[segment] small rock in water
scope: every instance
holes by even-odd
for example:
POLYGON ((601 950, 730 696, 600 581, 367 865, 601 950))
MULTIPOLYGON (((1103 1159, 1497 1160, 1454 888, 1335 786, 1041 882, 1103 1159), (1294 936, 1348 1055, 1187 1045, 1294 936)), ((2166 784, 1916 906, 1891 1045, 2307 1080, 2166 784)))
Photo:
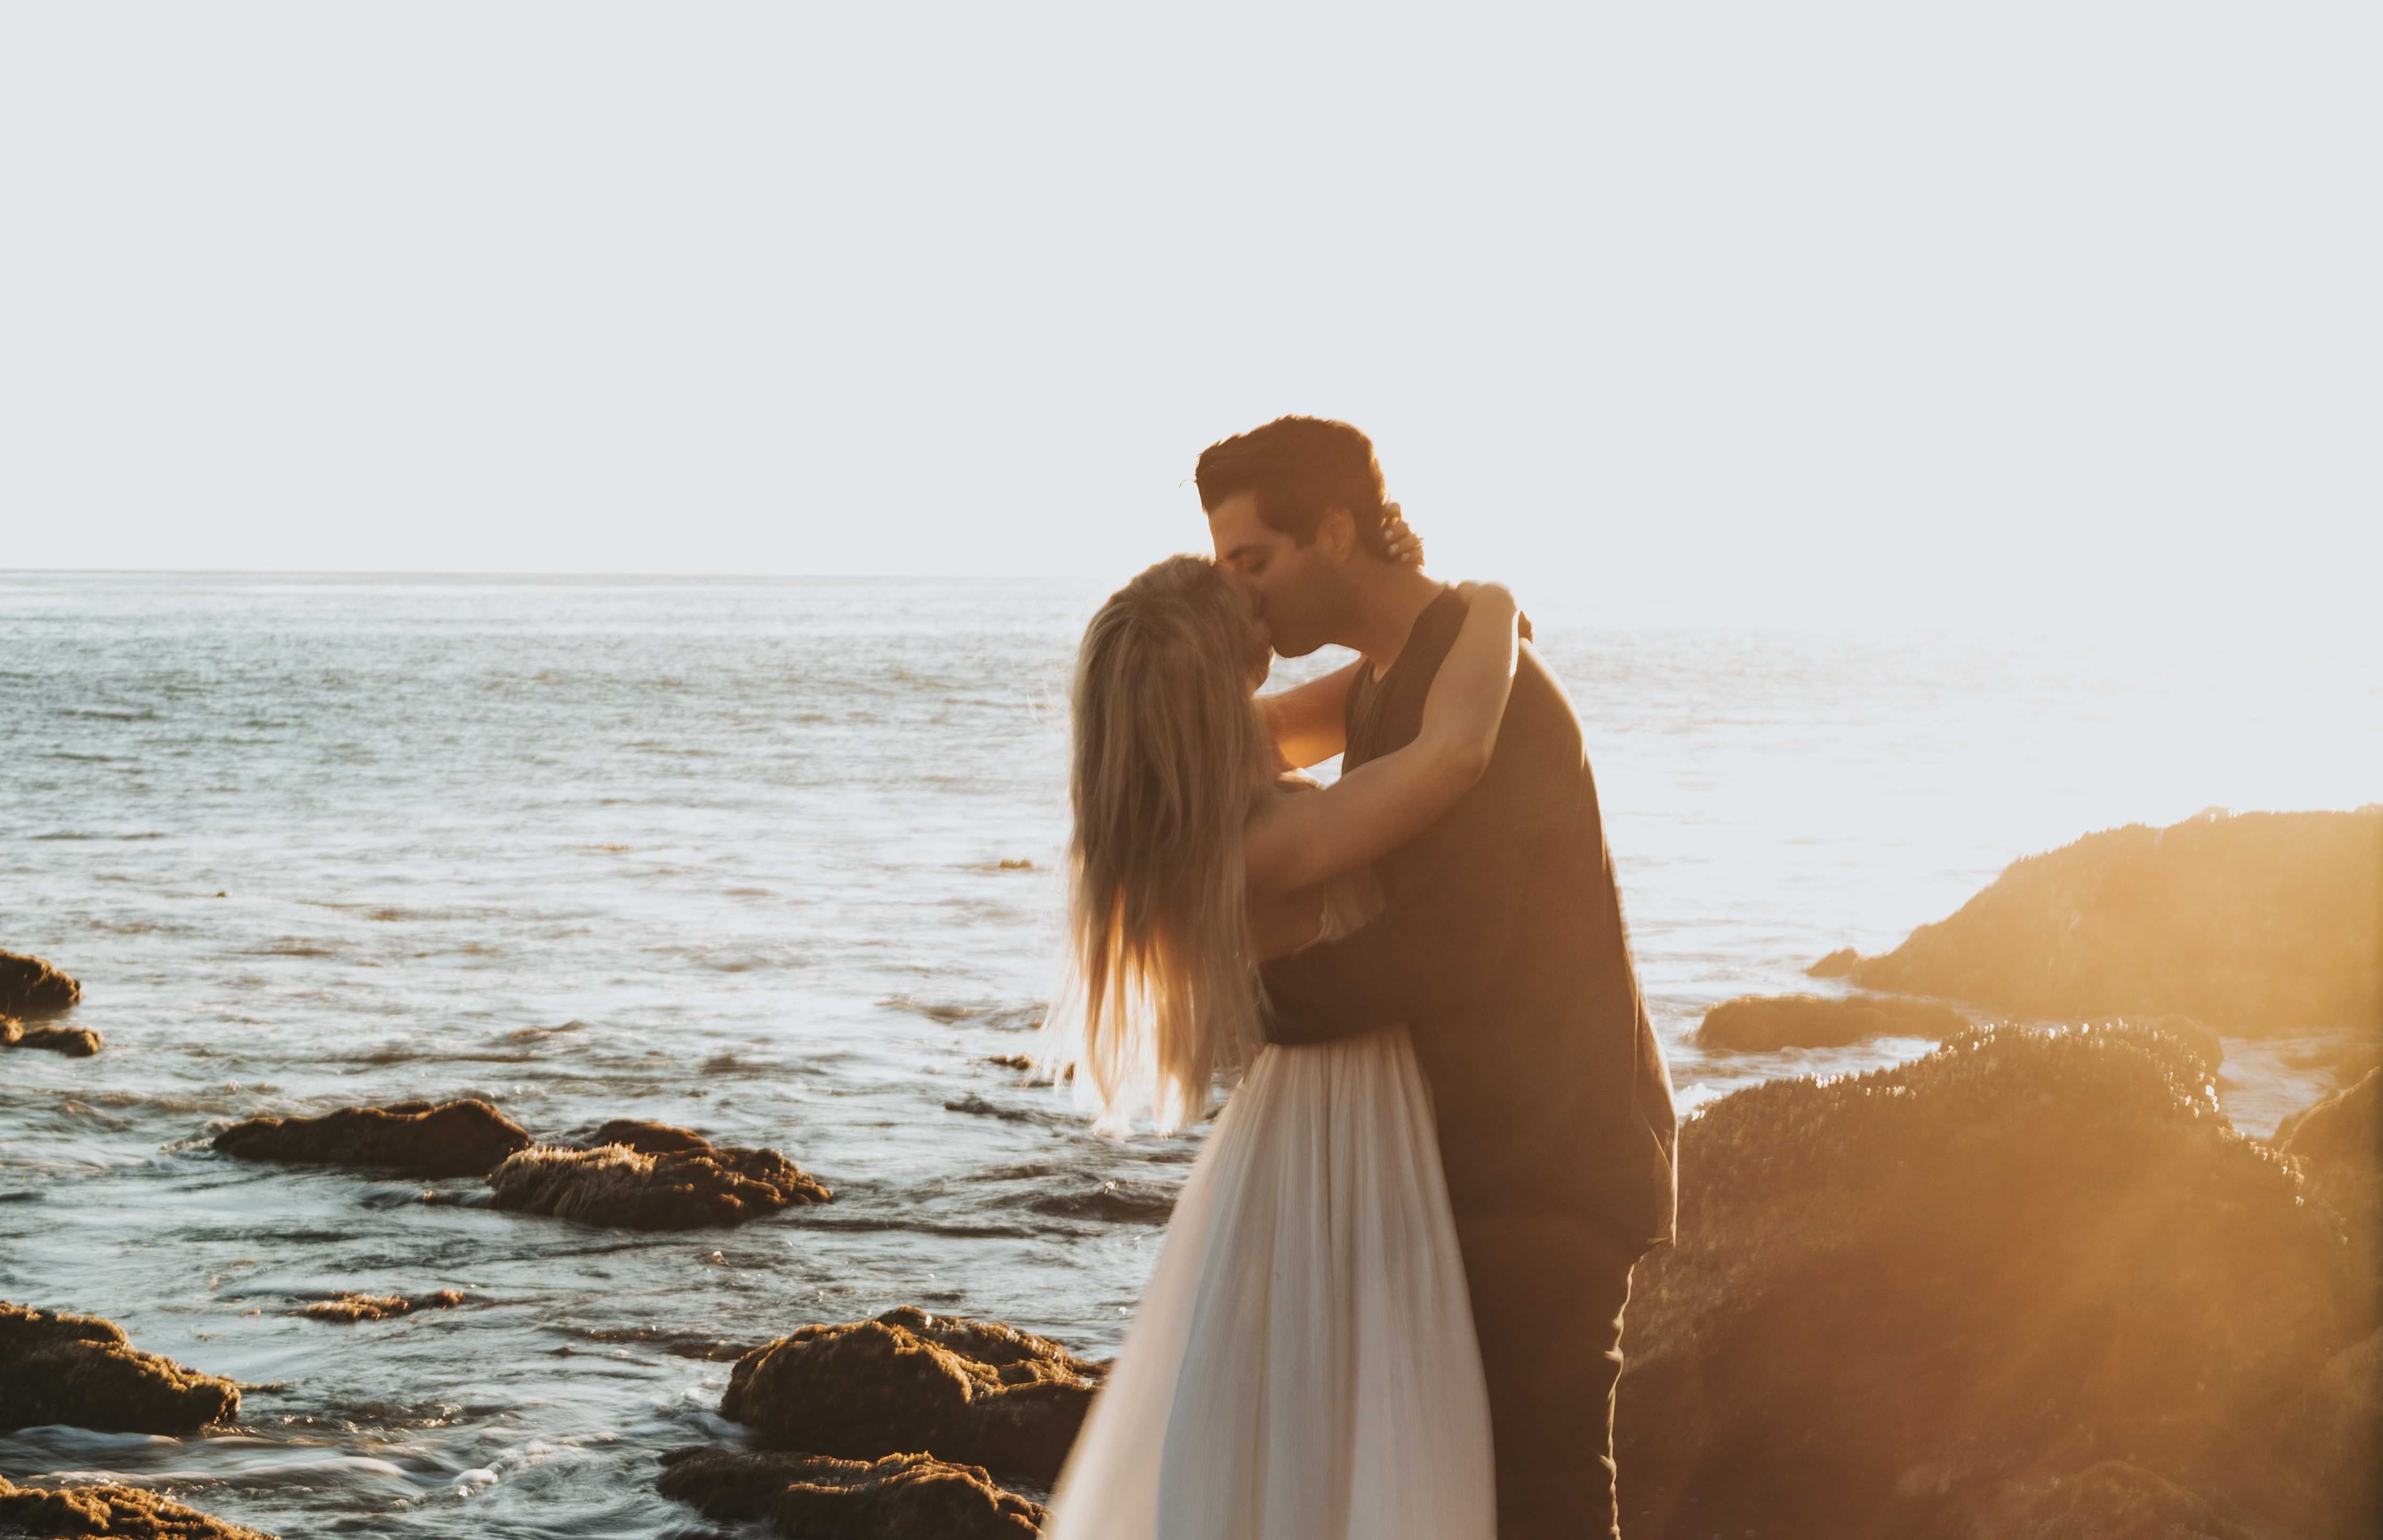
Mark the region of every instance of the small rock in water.
POLYGON ((99 1032, 89 1029, 49 1026, 27 1026, 18 1018, 0 1016, 0 1047, 10 1047, 50 1050, 73 1057, 91 1057, 99 1051, 103 1041, 99 1032))
POLYGON ((468 1098, 437 1105, 425 1102, 404 1102, 383 1107, 347 1107, 317 1117, 251 1118, 221 1132, 213 1142, 214 1149, 240 1159, 381 1167, 429 1177, 484 1176, 508 1156, 530 1145, 528 1133, 485 1102, 468 1098))
POLYGON ((619 1143, 584 1151, 547 1146, 523 1149, 488 1174, 495 1208, 637 1229, 670 1230, 733 1225, 793 1205, 830 1201, 833 1193, 774 1150, 710 1146, 653 1155, 619 1143))
POLYGON ((96 1317, 50 1312, 0 1301, 0 1431, 57 1423, 102 1432, 183 1435, 236 1417, 241 1398, 234 1382, 187 1368, 168 1359, 133 1349, 118 1325, 96 1317))
POLYGON ((0 950, 0 1015, 23 1017, 58 1015, 78 1004, 82 991, 79 982, 42 958, 0 950))
POLYGON ((986 1470, 951 1463, 920 1453, 894 1454, 871 1462, 806 1454, 757 1452, 695 1448, 668 1452, 656 1487, 665 1496, 690 1504, 716 1522, 764 1522, 788 1536, 865 1536, 871 1540, 1032 1540, 1046 1518, 1042 1506, 995 1486, 986 1470))
POLYGON ((463 1293, 450 1288, 421 1296, 371 1296, 359 1293, 344 1293, 290 1312, 314 1319, 343 1324, 398 1318, 421 1310, 452 1308, 465 1302, 463 1293))
POLYGON ((808 1325, 747 1354, 735 1365, 721 1415, 750 1426, 768 1446, 866 1460, 894 1454, 920 1452, 1047 1484, 1055 1480, 1107 1369, 1074 1357, 1059 1343, 996 1323, 934 1315, 908 1305, 864 1322, 808 1325))
POLYGON ((1744 996, 1719 1004, 1708 1011, 1696 1035, 1702 1044, 1739 1051, 1764 1051, 1790 1047, 1839 1047, 1882 1035, 1945 1039, 1973 1025, 1962 1012, 1939 1002, 1878 995, 1833 998, 1806 994, 1779 996, 1744 996))
POLYGON ((708 1150, 713 1148, 708 1137, 679 1127, 642 1119, 613 1119, 600 1126, 585 1142, 591 1148, 620 1144, 643 1154, 659 1155, 691 1150, 708 1150))
POLYGON ((1805 970, 1807 976, 1814 978, 1835 978, 1849 976, 1862 958, 1855 949, 1848 947, 1832 952, 1817 961, 1805 970))
POLYGON ((129 1540, 275 1540, 265 1533, 222 1521, 145 1489, 112 1484, 98 1484, 46 1490, 18 1486, 0 1475, 0 1534, 46 1537, 107 1536, 129 1540))

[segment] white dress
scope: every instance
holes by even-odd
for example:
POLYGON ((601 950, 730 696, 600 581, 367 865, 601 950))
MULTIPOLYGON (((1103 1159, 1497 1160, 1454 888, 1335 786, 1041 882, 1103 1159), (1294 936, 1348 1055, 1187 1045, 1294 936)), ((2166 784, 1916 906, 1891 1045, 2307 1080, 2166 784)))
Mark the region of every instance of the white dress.
POLYGON ((1330 1043, 1263 1049, 1213 1127, 1180 1195, 1140 1310, 1055 1489, 1043 1540, 1495 1540, 1495 1496, 1489 1412, 1463 1263, 1440 1164, 1430 1094, 1403 1027, 1330 1043))

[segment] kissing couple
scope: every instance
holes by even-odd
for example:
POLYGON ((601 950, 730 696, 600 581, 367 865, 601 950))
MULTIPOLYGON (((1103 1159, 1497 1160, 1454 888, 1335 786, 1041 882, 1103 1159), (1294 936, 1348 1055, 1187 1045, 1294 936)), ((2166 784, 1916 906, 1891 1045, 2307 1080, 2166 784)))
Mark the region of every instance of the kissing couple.
POLYGON ((1670 1076, 1640 995, 1579 722, 1503 587, 1443 585, 1426 576, 1365 435, 1343 422, 1288 416, 1209 447, 1195 475, 1216 556, 1162 561, 1105 601, 1082 637, 1072 690, 1069 977, 1047 1019, 1040 1068, 1075 1067, 1078 1093, 1112 1127, 1179 1127, 1204 1115, 1219 1076, 1233 1086, 1183 1187, 1142 1306, 1055 1489, 1045 1540, 1521 1540, 1619 1535, 1611 1436, 1624 1309, 1636 1259, 1673 1237, 1675 1121, 1670 1076), (1260 697, 1272 653, 1300 658, 1330 642, 1360 658, 1297 689, 1260 697), (1343 773, 1325 788, 1298 773, 1339 753, 1343 773))

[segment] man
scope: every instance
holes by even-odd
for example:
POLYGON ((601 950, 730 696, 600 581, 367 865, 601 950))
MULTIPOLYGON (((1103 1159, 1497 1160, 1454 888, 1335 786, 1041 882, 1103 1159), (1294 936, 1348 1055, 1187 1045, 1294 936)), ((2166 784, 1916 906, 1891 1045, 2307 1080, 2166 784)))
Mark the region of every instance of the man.
MULTIPOLYGON (((1640 997, 1579 723, 1564 694, 1525 646, 1488 771, 1451 813, 1378 866, 1389 903, 1374 924, 1264 967, 1273 1041, 1307 1043, 1405 1023, 1433 1088, 1443 1165, 1462 1244, 1493 1416, 1500 1540, 1619 1534, 1611 1434, 1623 1311, 1636 1258, 1673 1238, 1675 1122, 1670 1076, 1640 997)), ((1288 416, 1208 448, 1195 474, 1218 561, 1255 591, 1278 652, 1290 658, 1334 642, 1364 654, 1346 704, 1345 769, 1395 750, 1417 735, 1426 694, 1463 621, 1458 595, 1389 556, 1383 538, 1384 485, 1369 439, 1347 423, 1288 416)))

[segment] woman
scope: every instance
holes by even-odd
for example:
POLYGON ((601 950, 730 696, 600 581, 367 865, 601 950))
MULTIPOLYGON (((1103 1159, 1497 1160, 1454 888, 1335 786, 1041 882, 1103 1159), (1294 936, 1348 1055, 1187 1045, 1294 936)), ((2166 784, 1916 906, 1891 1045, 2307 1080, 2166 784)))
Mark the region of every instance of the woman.
POLYGON ((1079 1090, 1114 1127, 1145 1112, 1164 1129, 1202 1114, 1216 1073, 1242 1075, 1188 1178, 1136 1320, 1055 1491, 1046 1538, 1073 1540, 1492 1540, 1495 1503, 1488 1403, 1426 1087, 1403 1028, 1312 1047, 1266 1046, 1255 964, 1363 921, 1364 868, 1431 823, 1480 778, 1494 746, 1514 666, 1515 606, 1501 587, 1474 588, 1467 622, 1433 684, 1417 739, 1318 790, 1284 771, 1267 721, 1301 724, 1294 757, 1308 764, 1340 751, 1338 705, 1355 666, 1260 708, 1269 648, 1252 603, 1213 562, 1183 556, 1154 566, 1110 598, 1086 630, 1075 677, 1070 984, 1052 1012, 1046 1067, 1074 1062, 1079 1090))

